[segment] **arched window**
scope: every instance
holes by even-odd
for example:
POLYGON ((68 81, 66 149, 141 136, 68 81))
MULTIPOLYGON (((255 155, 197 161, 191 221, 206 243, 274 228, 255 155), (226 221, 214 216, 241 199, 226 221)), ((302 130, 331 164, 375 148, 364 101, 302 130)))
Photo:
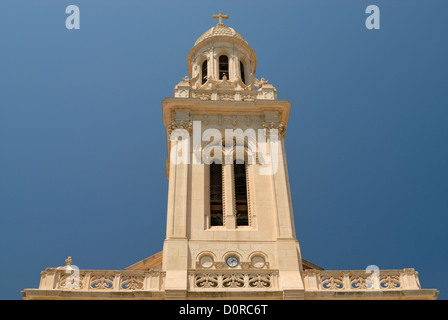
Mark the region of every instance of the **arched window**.
POLYGON ((234 188, 235 192, 236 212, 236 226, 249 226, 248 213, 247 192, 246 163, 240 163, 235 160, 233 165, 234 177, 234 188))
POLYGON ((209 165, 210 171, 210 226, 223 226, 223 210, 222 187, 222 164, 212 163, 209 165))
POLYGON ((229 79, 229 70, 228 57, 225 55, 221 55, 219 58, 219 79, 222 80, 224 75, 226 75, 226 78, 229 79))
POLYGON ((242 82, 245 84, 245 80, 244 67, 243 63, 240 60, 240 73, 242 82))
POLYGON ((202 65, 202 84, 206 83, 207 79, 207 60, 205 60, 202 65))

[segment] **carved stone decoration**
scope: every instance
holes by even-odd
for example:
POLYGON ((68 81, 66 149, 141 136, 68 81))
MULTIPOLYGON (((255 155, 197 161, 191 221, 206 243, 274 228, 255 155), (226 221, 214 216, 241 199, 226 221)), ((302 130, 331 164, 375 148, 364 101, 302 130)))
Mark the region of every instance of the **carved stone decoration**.
POLYGON ((244 287, 244 275, 240 274, 227 274, 223 276, 223 287, 228 288, 239 288, 244 287))
POLYGON ((182 81, 177 84, 174 89, 174 96, 177 98, 189 98, 190 96, 191 86, 191 82, 197 79, 197 77, 196 77, 193 79, 189 79, 188 75, 187 77, 186 75, 182 80, 182 81))
POLYGON ((395 289, 400 288, 401 284, 400 285, 399 275, 386 275, 379 278, 380 288, 382 289, 395 289))
POLYGON ((246 126, 250 127, 252 124, 253 119, 252 118, 252 117, 248 115, 244 117, 245 122, 246 126))
POLYGON ((353 277, 350 282, 351 286, 351 288, 360 290, 364 290, 370 288, 370 286, 367 279, 369 277, 365 276, 360 276, 356 277, 353 277))
POLYGON ((262 125, 263 128, 267 130, 266 134, 269 135, 269 130, 272 129, 277 129, 278 131, 279 136, 284 136, 286 133, 286 128, 282 122, 263 122, 262 125))
POLYGON ((199 288, 216 288, 218 285, 218 276, 215 274, 197 274, 195 278, 195 286, 199 288))
POLYGON ((195 96, 196 97, 200 99, 201 100, 205 100, 203 101, 210 100, 211 100, 212 94, 213 93, 196 93, 195 96))
POLYGON ((251 263, 254 268, 260 269, 264 267, 266 263, 264 257, 257 255, 258 256, 254 256, 251 260, 251 263))
POLYGON ((223 269, 225 265, 225 263, 223 262, 215 262, 215 263, 214 265, 216 269, 223 269))
POLYGON ((344 289, 344 284, 342 278, 342 277, 333 276, 323 277, 321 284, 322 282, 322 288, 328 290, 333 290, 344 289))
POLYGON ((247 262, 241 262, 241 268, 244 270, 246 270, 250 268, 251 267, 251 263, 247 262))
POLYGON ((187 89, 179 89, 177 93, 177 97, 188 98, 189 96, 189 90, 187 89))
POLYGON ((234 99, 234 94, 224 93, 218 93, 218 100, 221 101, 233 101, 234 99))
POLYGON ((274 93, 272 91, 268 91, 264 93, 264 98, 270 100, 274 99, 274 93))
POLYGON ((269 274, 257 274, 255 275, 250 275, 249 278, 249 286, 255 288, 264 288, 271 287, 271 278, 269 274))
POLYGON ((211 268, 213 265, 214 264, 213 257, 209 255, 203 255, 205 256, 201 257, 199 262, 200 262, 201 267, 206 268, 211 268))
POLYGON ((209 122, 208 115, 203 115, 202 117, 202 121, 203 125, 207 126, 209 122))
MULTIPOLYGON (((259 89, 261 89, 263 86, 264 85, 268 83, 268 81, 264 79, 266 78, 261 78, 261 80, 259 80, 254 77, 253 77, 254 81, 254 85, 259 89)), ((252 74, 250 75, 254 76, 252 74)))
POLYGON ((162 273, 157 270, 148 270, 150 271, 146 273, 151 277, 155 277, 160 275, 162 273))
POLYGON ((241 94, 241 100, 244 101, 249 102, 254 101, 256 100, 256 96, 255 94, 243 93, 245 94, 241 94))
POLYGON ((238 124, 238 120, 239 121, 237 116, 233 115, 231 117, 231 122, 233 126, 236 126, 238 124))
POLYGON ((104 275, 92 275, 90 281, 90 289, 113 289, 114 276, 109 276, 102 274, 104 275))
POLYGON ((121 290, 143 290, 144 278, 139 276, 127 276, 121 278, 120 287, 121 290))
POLYGON ((226 290, 231 289, 231 290, 244 288, 245 290, 250 289, 261 289, 272 288, 276 285, 274 279, 278 277, 278 273, 266 272, 257 272, 253 273, 245 271, 247 272, 221 273, 195 273, 193 279, 194 279, 193 286, 199 289, 211 289, 226 290))
POLYGON ((78 275, 74 276, 73 274, 65 274, 60 277, 59 284, 59 288, 64 289, 81 289, 83 285, 84 278, 83 274, 82 276, 78 275))
POLYGON ((181 121, 172 120, 170 124, 167 127, 168 131, 168 135, 171 135, 172 132, 177 129, 183 129, 187 130, 191 135, 192 125, 193 127, 193 121, 187 121, 179 120, 181 121))

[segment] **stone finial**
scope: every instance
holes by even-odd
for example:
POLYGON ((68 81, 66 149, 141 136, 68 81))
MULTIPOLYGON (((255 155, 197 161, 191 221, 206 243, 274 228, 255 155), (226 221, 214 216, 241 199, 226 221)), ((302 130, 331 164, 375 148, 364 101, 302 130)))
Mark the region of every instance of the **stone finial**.
POLYGON ((262 89, 263 85, 267 84, 268 82, 265 78, 261 78, 261 80, 259 80, 255 78, 254 77, 255 85, 256 87, 260 89, 261 87, 262 89))
POLYGON ((70 266, 72 263, 72 259, 70 255, 65 261, 67 266, 70 266))

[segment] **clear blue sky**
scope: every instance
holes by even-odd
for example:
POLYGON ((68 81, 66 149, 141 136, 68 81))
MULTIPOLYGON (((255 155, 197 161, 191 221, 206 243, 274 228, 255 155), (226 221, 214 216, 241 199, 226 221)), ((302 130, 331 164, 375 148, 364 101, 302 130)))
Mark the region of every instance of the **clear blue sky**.
POLYGON ((1 0, 0 5, 0 284, 0 299, 21 299, 20 291, 25 288, 38 288, 41 270, 62 265, 69 254, 78 268, 120 270, 161 250, 165 234, 167 187, 165 172, 166 145, 160 100, 173 96, 173 88, 186 74, 186 56, 198 37, 217 23, 210 16, 220 11, 231 16, 225 23, 241 33, 256 52, 258 60, 257 78, 264 77, 278 89, 278 99, 290 100, 292 106, 286 139, 287 155, 297 235, 304 258, 326 269, 362 270, 372 263, 382 269, 416 268, 423 287, 440 289, 440 299, 448 299, 447 254, 448 193, 448 2, 415 0, 240 1, 70 0, 1 0), (81 30, 67 30, 65 8, 71 4, 79 5, 81 13, 81 30), (381 30, 367 30, 365 8, 371 4, 378 5, 381 11, 381 30))

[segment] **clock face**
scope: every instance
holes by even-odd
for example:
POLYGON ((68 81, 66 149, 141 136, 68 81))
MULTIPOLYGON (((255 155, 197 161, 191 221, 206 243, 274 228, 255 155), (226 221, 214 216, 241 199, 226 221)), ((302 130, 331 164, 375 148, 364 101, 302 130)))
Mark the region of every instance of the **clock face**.
POLYGON ((226 262, 229 267, 233 267, 232 268, 237 266, 239 261, 238 260, 236 257, 232 256, 228 258, 227 258, 226 262))

